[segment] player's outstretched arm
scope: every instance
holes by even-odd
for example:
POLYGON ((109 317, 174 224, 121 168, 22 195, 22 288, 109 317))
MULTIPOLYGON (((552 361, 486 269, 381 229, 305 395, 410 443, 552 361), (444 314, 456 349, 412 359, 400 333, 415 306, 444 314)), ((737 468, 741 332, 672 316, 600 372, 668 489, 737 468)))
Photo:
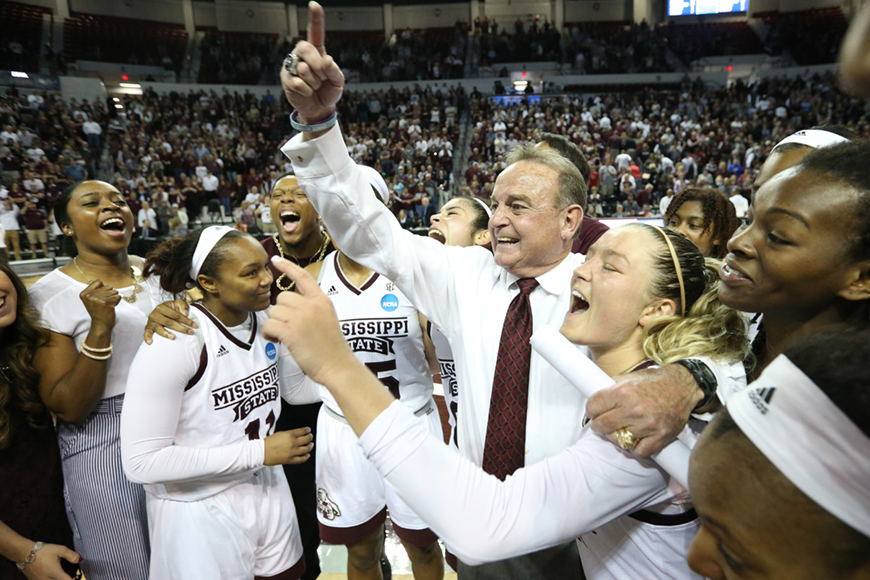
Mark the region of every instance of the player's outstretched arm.
POLYGON ((278 340, 288 348, 302 371, 313 380, 329 389, 355 433, 359 436, 379 414, 385 410, 394 399, 383 387, 379 380, 355 357, 339 327, 337 318, 332 303, 319 287, 315 279, 305 271, 289 261, 274 257, 273 264, 296 283, 297 293, 285 292, 280 294, 276 304, 269 312, 270 319, 263 326, 263 334, 271 340, 278 340))

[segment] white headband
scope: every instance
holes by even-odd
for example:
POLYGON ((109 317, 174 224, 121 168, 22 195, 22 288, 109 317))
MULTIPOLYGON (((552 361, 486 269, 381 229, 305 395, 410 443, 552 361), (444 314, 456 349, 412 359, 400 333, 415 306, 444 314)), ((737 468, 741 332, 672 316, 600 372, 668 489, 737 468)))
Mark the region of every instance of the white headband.
POLYGON ((477 202, 484 208, 485 212, 490 219, 492 216, 492 212, 490 207, 482 200, 473 196, 470 198, 477 202))
POLYGON ((196 281, 200 270, 204 262, 214 247, 223 237, 235 229, 228 226, 211 226, 204 229, 200 236, 195 249, 189 274, 192 280, 196 281))
POLYGON ((729 413, 741 430, 768 460, 800 490, 835 517, 865 535, 870 535, 870 439, 798 368, 785 355, 780 355, 765 369, 760 377, 747 388, 731 397, 728 403, 729 413))
POLYGON ((811 129, 796 132, 782 140, 774 147, 774 151, 779 146, 789 143, 795 143, 811 147, 816 149, 830 147, 850 140, 839 135, 825 130, 811 129))

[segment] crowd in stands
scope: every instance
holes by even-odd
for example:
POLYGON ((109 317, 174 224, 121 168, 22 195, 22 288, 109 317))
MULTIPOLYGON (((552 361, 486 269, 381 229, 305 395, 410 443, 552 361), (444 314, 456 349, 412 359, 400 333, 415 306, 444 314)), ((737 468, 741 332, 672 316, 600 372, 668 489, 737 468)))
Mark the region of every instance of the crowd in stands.
MULTIPOLYGON (((769 79, 712 92, 700 83, 685 82, 681 89, 600 95, 586 99, 576 96, 556 96, 537 104, 498 105, 476 90, 467 95, 461 87, 447 85, 363 92, 347 91, 338 107, 350 154, 357 161, 381 171, 394 195, 389 204, 405 228, 426 227, 430 215, 455 192, 489 197, 507 151, 522 140, 538 140, 543 132, 562 134, 581 146, 592 165, 589 214, 595 216, 659 215, 664 200, 692 185, 716 187, 726 195, 748 197, 755 173, 774 143, 798 128, 828 123, 844 125, 860 136, 868 136, 868 106, 837 91, 831 76, 789 80, 769 79), (464 159, 459 184, 454 182, 459 126, 469 114, 470 156, 464 159)), ((46 253, 40 234, 18 236, 13 233, 50 228, 52 201, 66 184, 97 175, 101 147, 107 142, 115 181, 137 216, 139 237, 154 238, 181 233, 193 221, 222 221, 259 235, 275 231, 268 214, 268 194, 273 183, 290 168, 278 150, 292 134, 285 100, 268 91, 262 96, 225 90, 220 95, 213 91, 159 94, 147 89, 143 95, 123 97, 124 116, 100 102, 63 102, 53 93, 23 95, 11 89, 0 103, 0 151, 4 236, 14 257, 21 257, 20 245, 31 258, 46 253)))
POLYGON ((350 91, 345 94, 339 104, 339 116, 345 120, 343 128, 351 156, 359 163, 373 167, 381 172, 392 192, 391 207, 406 228, 428 226, 428 218, 450 195, 453 190, 454 149, 457 144, 459 122, 468 102, 468 97, 462 87, 444 85, 435 88, 415 86, 413 90, 407 88, 401 91, 394 88, 368 93, 350 91))
MULTIPOLYGON (((405 29, 393 32, 389 39, 378 31, 346 32, 339 35, 331 42, 330 51, 341 64, 348 83, 454 79, 463 78, 466 35, 462 35, 457 28, 436 28, 424 30, 405 29)), ((201 43, 201 65, 198 82, 230 84, 279 84, 278 73, 284 57, 292 50, 293 42, 270 35, 209 31, 201 43)))
POLYGON ((330 49, 350 83, 384 82, 424 80, 445 80, 463 78, 464 76, 467 35, 462 34, 460 25, 454 28, 437 28, 422 30, 405 29, 393 32, 386 40, 382 34, 376 34, 377 40, 372 42, 370 36, 346 34, 337 35, 330 49))
POLYGON ((775 55, 781 55, 787 51, 799 65, 814 65, 834 62, 847 27, 847 23, 841 10, 837 7, 822 9, 816 9, 785 14, 769 13, 761 16, 770 27, 765 43, 765 50, 775 55))
POLYGON ((261 84, 279 84, 278 75, 281 62, 293 46, 286 41, 280 42, 277 35, 271 35, 247 33, 234 33, 207 31, 200 45, 200 53, 201 61, 199 75, 199 83, 242 84, 254 85, 261 84))
POLYGON ((489 197, 496 176, 504 167, 504 155, 513 145, 526 140, 539 141, 542 132, 564 135, 580 146, 593 167, 590 181, 589 216, 620 217, 661 215, 663 201, 689 186, 715 187, 730 198, 736 195, 748 199, 756 173, 773 146, 784 137, 801 128, 824 124, 842 124, 861 137, 870 136, 870 105, 839 92, 832 76, 803 79, 765 79, 751 85, 739 84, 713 93, 697 84, 678 90, 599 95, 585 100, 576 96, 552 99, 539 104, 523 103, 509 107, 495 106, 487 99, 471 100, 471 151, 460 192, 489 197))
POLYGON ((104 103, 72 100, 65 104, 56 93, 47 92, 24 95, 12 86, 0 100, 0 230, 0 249, 6 248, 10 257, 21 260, 23 253, 34 259, 40 255, 47 257, 47 232, 50 227, 53 202, 68 184, 96 175, 98 168, 102 133, 109 120, 104 103))
MULTIPOLYGON (((64 103, 54 94, 8 96, 2 103, 3 131, 0 135, 4 186, 2 192, 7 233, 17 229, 38 231, 50 227, 52 202, 68 183, 95 176, 101 147, 107 141, 116 187, 123 193, 137 220, 133 251, 143 252, 161 238, 186 232, 188 225, 197 221, 228 223, 256 235, 268 235, 277 231, 269 216, 269 194, 273 184, 291 168, 278 149, 292 134, 286 103, 267 92, 259 98, 249 92, 198 92, 162 94, 147 90, 140 96, 127 95, 122 102, 126 115, 108 115, 104 103, 64 103)), ((461 88, 444 86, 363 93, 347 92, 339 110, 352 157, 381 171, 394 193, 390 205, 407 228, 428 224, 428 218, 450 194, 453 183, 453 152, 458 136, 458 122, 468 100, 461 88)), ((16 260, 22 258, 17 243, 11 253, 16 260)), ((44 240, 44 235, 30 242, 29 248, 44 240)), ((43 243, 42 255, 49 255, 43 243)), ((37 257, 37 250, 25 255, 37 257)))

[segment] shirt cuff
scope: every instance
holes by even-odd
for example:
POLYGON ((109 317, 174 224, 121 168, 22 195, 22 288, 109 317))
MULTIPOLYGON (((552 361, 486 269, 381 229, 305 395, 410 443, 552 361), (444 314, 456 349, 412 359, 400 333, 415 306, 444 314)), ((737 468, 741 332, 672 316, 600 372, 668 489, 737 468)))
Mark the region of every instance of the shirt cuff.
POLYGON ((429 434, 428 430, 424 422, 418 420, 410 409, 398 402, 398 400, 391 403, 389 407, 377 416, 360 437, 358 442, 365 456, 373 463, 380 474, 385 477, 420 447, 424 442, 429 434))
MULTIPOLYGON (((746 387, 747 383, 745 368, 742 361, 731 363, 717 360, 704 356, 691 357, 705 363, 714 375, 717 381, 717 396, 724 407, 732 395, 746 387)), ((708 413, 703 414, 692 414, 696 418, 707 421, 713 420, 714 414, 708 413)))
POLYGON ((350 157, 338 124, 336 124, 325 133, 313 139, 303 140, 303 133, 299 133, 291 139, 281 148, 281 152, 289 159, 293 166, 296 176, 302 178, 316 178, 331 175, 353 161, 350 157))

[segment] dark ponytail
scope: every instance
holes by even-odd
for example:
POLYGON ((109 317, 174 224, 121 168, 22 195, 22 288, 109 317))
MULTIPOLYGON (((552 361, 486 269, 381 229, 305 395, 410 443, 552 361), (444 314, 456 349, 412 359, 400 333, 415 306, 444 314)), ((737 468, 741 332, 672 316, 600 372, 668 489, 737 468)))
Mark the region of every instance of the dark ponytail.
MULTIPOLYGON (((75 190, 82 182, 77 182, 70 185, 59 195, 54 204, 53 209, 56 224, 61 230, 64 223, 71 224, 71 220, 68 211, 68 206, 72 195, 75 190)), ((62 233, 61 248, 69 257, 74 258, 78 253, 73 237, 62 233)))
MULTIPOLYGON (((179 294, 194 286, 202 290, 198 282, 191 279, 189 273, 192 263, 194 253, 204 228, 200 228, 189 233, 182 237, 171 238, 161 243, 150 252, 146 257, 144 276, 156 275, 160 276, 160 284, 163 289, 172 294, 179 294)), ((233 230, 222 237, 209 254, 200 269, 200 274, 215 278, 220 278, 217 274, 221 266, 226 259, 226 247, 233 243, 232 240, 250 235, 239 231, 233 230)))

